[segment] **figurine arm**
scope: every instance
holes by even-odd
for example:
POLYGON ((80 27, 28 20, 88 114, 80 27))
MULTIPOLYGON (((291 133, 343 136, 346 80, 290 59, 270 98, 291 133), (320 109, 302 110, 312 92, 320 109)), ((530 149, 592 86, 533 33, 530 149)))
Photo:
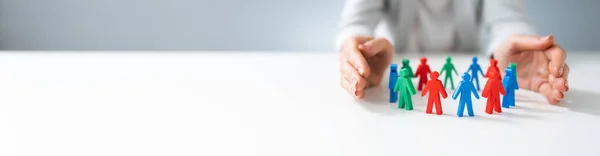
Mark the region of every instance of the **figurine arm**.
POLYGON ((510 85, 509 86, 509 82, 508 78, 505 77, 502 81, 502 84, 503 88, 507 89, 510 85))
POLYGON ((481 67, 479 66, 477 66, 480 74, 483 76, 481 77, 485 77, 484 73, 481 67))
POLYGON ((491 90, 490 89, 492 85, 492 83, 489 79, 485 86, 483 91, 482 92, 482 97, 486 97, 487 98, 490 94, 491 90))
POLYGON ((503 95, 506 95, 506 92, 503 86, 502 85, 498 85, 499 89, 500 89, 500 93, 503 95))
POLYGON ((460 93, 460 89, 462 84, 460 84, 458 85, 456 90, 454 90, 454 92, 452 96, 453 99, 456 100, 460 93))
POLYGON ((454 73, 458 76, 459 75, 457 71, 453 65, 452 67, 452 71, 454 71, 454 73))
POLYGON ((396 83, 394 88, 394 92, 398 92, 399 88, 400 88, 400 84, 399 80, 402 80, 399 78, 401 77, 397 78, 396 83))
POLYGON ((472 84, 471 82, 470 88, 476 98, 476 99, 480 99, 480 98, 477 91, 473 85, 472 84))
POLYGON ((406 79, 406 82, 409 88, 409 91, 411 95, 415 95, 416 93, 416 92, 415 88, 410 79, 406 79))
POLYGON ((422 66, 418 66, 416 72, 415 70, 414 76, 415 78, 419 76, 420 71, 422 70, 422 66))
POLYGON ((487 78, 489 76, 491 69, 490 71, 489 67, 487 73, 486 71, 483 77, 487 78))
POLYGON ((446 90, 443 88, 443 84, 441 82, 437 83, 440 84, 438 86, 440 87, 438 87, 441 93, 443 98, 446 99, 448 95, 447 94, 446 90))
POLYGON ((421 96, 425 96, 429 90, 430 85, 428 82, 423 89, 421 95, 421 96))

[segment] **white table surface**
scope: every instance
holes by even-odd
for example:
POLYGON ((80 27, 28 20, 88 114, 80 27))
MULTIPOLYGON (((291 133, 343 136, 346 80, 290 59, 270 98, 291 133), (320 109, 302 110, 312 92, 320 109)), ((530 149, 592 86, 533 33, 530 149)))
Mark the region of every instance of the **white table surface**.
MULTIPOLYGON (((335 155, 354 156, 377 155, 502 155, 600 155, 600 86, 597 81, 600 69, 600 53, 569 53, 568 62, 571 66, 570 91, 561 105, 549 105, 541 95, 526 91, 517 91, 517 109, 503 109, 503 114, 484 114, 485 100, 474 100, 475 117, 456 118, 457 101, 449 99, 443 100, 444 116, 424 114, 426 97, 414 96, 415 111, 398 110, 397 105, 388 103, 388 92, 385 84, 368 90, 365 100, 355 100, 340 87, 336 53, 210 52, 0 52, 0 156, 58 155, 62 156, 127 155, 265 155, 284 156, 335 155)), ((470 55, 454 56, 454 62, 459 72, 464 72, 470 63, 470 55)), ((445 55, 429 56, 430 65, 434 70, 441 67, 445 55)), ((481 66, 487 69, 487 59, 480 59, 481 66)), ((411 57, 413 69, 417 66, 417 57, 411 57)))

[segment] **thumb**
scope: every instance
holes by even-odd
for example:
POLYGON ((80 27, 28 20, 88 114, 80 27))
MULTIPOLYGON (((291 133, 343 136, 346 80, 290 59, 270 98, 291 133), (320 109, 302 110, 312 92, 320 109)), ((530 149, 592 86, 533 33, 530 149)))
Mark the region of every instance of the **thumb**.
POLYGON ((382 52, 385 53, 393 53, 393 49, 394 50, 390 42, 386 39, 381 37, 377 37, 372 40, 370 40, 361 45, 358 46, 358 47, 363 53, 366 57, 374 56, 382 52))
POLYGON ((522 35, 512 35, 508 40, 508 48, 512 51, 528 51, 545 50, 551 47, 554 43, 554 38, 552 35, 548 36, 542 36, 522 35))

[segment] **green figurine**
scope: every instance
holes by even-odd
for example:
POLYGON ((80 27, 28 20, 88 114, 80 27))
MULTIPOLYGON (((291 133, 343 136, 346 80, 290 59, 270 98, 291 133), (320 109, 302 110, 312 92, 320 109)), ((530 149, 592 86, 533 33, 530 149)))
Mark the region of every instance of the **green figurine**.
POLYGON ((451 72, 454 71, 454 72, 458 77, 458 74, 454 66, 451 62, 451 57, 447 57, 446 59, 446 63, 444 64, 443 68, 440 72, 440 76, 441 75, 446 71, 446 73, 444 81, 444 88, 446 88, 447 80, 450 79, 451 84, 451 88, 455 90, 453 80, 451 72))
POLYGON ((415 77, 412 69, 409 64, 409 60, 408 59, 404 59, 402 62, 403 66, 402 65, 401 69, 407 69, 408 71, 408 75, 406 75, 410 78, 414 78, 415 77))
POLYGON ((513 69, 514 73, 513 74, 516 78, 517 75, 517 71, 516 73, 517 69, 516 71, 517 66, 516 63, 511 63, 513 62, 509 63, 509 67, 513 69))
POLYGON ((408 78, 408 73, 409 73, 407 69, 402 69, 396 82, 396 84, 394 88, 394 91, 400 93, 399 97, 400 99, 398 100, 399 104, 398 108, 406 108, 406 110, 413 110, 412 100, 411 96, 416 94, 416 91, 412 83, 410 78, 408 78))

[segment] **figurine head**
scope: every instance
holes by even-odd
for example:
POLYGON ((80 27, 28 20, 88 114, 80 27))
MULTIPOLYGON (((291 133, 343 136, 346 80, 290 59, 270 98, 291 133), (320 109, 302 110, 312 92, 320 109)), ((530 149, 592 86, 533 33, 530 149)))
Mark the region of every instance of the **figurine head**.
POLYGON ((406 69, 402 69, 401 71, 400 69, 399 77, 404 77, 408 76, 408 70, 406 69))
POLYGON ((397 64, 391 64, 390 67, 390 71, 397 71, 397 64))
POLYGON ((422 62, 424 65, 427 61, 427 58, 423 57, 420 59, 421 64, 422 62))
POLYGON ((474 64, 477 63, 478 59, 477 57, 473 57, 472 60, 472 61, 474 64))
POLYGON ((471 76, 466 72, 464 73, 463 73, 462 77, 463 81, 471 81, 471 76))
POLYGON ((507 67, 505 71, 505 73, 506 75, 504 76, 513 76, 513 69, 509 67, 507 67))
POLYGON ((451 62, 451 57, 449 55, 446 59, 446 62, 449 63, 451 62))
POLYGON ((497 66, 497 60, 493 59, 490 59, 490 62, 491 66, 497 66))
POLYGON ((432 80, 437 79, 438 79, 439 75, 440 74, 436 71, 435 71, 431 73, 430 76, 430 77, 432 80))
POLYGON ((404 66, 405 64, 405 66, 409 65, 409 60, 408 59, 404 59, 402 62, 404 66))
POLYGON ((509 67, 513 69, 516 69, 516 65, 517 67, 516 63, 509 63, 509 67))

